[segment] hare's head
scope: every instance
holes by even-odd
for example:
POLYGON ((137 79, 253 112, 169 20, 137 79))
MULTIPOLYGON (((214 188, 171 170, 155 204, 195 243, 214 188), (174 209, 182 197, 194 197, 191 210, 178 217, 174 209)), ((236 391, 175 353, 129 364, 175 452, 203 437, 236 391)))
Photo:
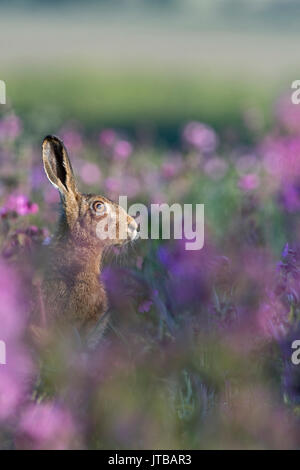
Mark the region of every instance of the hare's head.
POLYGON ((121 206, 100 195, 84 194, 78 191, 71 164, 65 147, 62 141, 54 136, 47 136, 43 142, 43 161, 46 174, 51 183, 59 190, 61 198, 63 211, 62 223, 59 235, 63 236, 68 234, 80 243, 82 243, 96 247, 102 247, 112 245, 121 245, 136 238, 137 234, 137 224, 133 218, 129 216, 121 206))

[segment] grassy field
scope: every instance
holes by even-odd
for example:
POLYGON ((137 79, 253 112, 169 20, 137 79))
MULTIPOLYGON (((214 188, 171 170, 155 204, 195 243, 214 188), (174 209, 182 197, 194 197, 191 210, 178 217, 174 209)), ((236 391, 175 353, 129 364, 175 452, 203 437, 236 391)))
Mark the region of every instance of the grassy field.
POLYGON ((239 133, 245 130, 242 117, 245 110, 251 108, 258 108, 268 121, 270 117, 272 102, 277 90, 274 86, 266 90, 254 84, 215 78, 177 75, 172 77, 164 72, 151 75, 138 72, 102 73, 98 70, 89 70, 84 72, 76 70, 61 73, 52 70, 33 73, 29 71, 12 74, 8 74, 7 79, 9 99, 17 113, 23 117, 29 129, 35 132, 46 132, 61 126, 64 121, 75 120, 86 126, 87 130, 96 131, 103 126, 119 127, 132 132, 148 130, 166 138, 170 142, 175 139, 175 135, 186 121, 191 120, 206 121, 220 131, 227 127, 234 126, 239 133))
POLYGON ((297 78, 297 36, 296 32, 261 31, 238 28, 229 30, 223 26, 219 29, 197 24, 196 17, 179 13, 171 15, 150 13, 140 16, 132 11, 107 13, 103 10, 80 11, 64 10, 60 16, 56 10, 37 11, 27 13, 3 12, 0 31, 1 51, 1 79, 6 80, 9 100, 12 107, 25 118, 27 125, 36 132, 45 132, 49 127, 58 128, 64 120, 72 118, 81 122, 89 129, 96 129, 104 125, 123 127, 132 131, 144 127, 157 130, 171 142, 183 122, 193 119, 204 120, 221 131, 224 126, 243 127, 241 117, 246 108, 259 108, 268 119, 272 111, 271 104, 279 93, 290 91, 291 81, 297 78))

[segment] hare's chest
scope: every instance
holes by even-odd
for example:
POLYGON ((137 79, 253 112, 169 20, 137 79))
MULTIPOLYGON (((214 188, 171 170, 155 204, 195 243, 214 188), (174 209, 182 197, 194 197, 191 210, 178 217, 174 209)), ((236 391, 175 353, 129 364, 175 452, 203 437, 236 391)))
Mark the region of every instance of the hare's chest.
POLYGON ((69 303, 69 314, 76 317, 76 320, 82 320, 84 321, 92 319, 98 320, 102 314, 104 314, 107 308, 107 299, 105 289, 98 279, 85 279, 85 280, 76 284, 73 289, 69 303))
POLYGON ((97 322, 107 309, 107 299, 105 289, 98 279, 83 276, 70 283, 62 279, 49 281, 46 284, 46 288, 44 292, 45 296, 45 304, 48 318, 63 320, 77 325, 82 323, 91 322, 97 322))

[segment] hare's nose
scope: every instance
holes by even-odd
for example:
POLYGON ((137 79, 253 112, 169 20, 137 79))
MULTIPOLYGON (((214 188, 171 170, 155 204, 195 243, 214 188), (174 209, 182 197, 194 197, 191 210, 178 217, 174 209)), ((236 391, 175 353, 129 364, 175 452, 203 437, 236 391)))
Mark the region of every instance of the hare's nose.
POLYGON ((138 229, 138 225, 134 219, 130 222, 129 227, 129 228, 132 232, 133 231, 138 229))
POLYGON ((138 225, 134 219, 132 219, 132 220, 128 225, 128 233, 132 241, 133 240, 136 238, 137 234, 138 225))

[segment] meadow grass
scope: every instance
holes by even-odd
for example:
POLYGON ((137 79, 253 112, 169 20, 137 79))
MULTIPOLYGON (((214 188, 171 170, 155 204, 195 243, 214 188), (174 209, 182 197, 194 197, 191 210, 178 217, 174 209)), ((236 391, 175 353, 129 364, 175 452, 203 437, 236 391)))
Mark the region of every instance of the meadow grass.
POLYGON ((191 76, 175 72, 155 71, 151 74, 140 71, 119 71, 102 72, 97 69, 60 71, 43 69, 31 70, 22 69, 18 72, 9 72, 5 78, 8 85, 9 98, 16 112, 21 115, 30 128, 34 127, 38 131, 48 132, 49 128, 62 125, 65 120, 74 120, 79 122, 89 130, 94 131, 103 126, 110 126, 132 131, 147 129, 156 132, 170 142, 175 139, 179 128, 189 120, 205 121, 220 131, 232 127, 238 132, 243 131, 246 138, 245 128, 242 117, 245 109, 258 108, 265 118, 265 125, 268 125, 272 108, 271 103, 279 87, 274 83, 268 87, 252 82, 246 83, 238 79, 212 78, 208 74, 200 76, 193 74, 191 76))

